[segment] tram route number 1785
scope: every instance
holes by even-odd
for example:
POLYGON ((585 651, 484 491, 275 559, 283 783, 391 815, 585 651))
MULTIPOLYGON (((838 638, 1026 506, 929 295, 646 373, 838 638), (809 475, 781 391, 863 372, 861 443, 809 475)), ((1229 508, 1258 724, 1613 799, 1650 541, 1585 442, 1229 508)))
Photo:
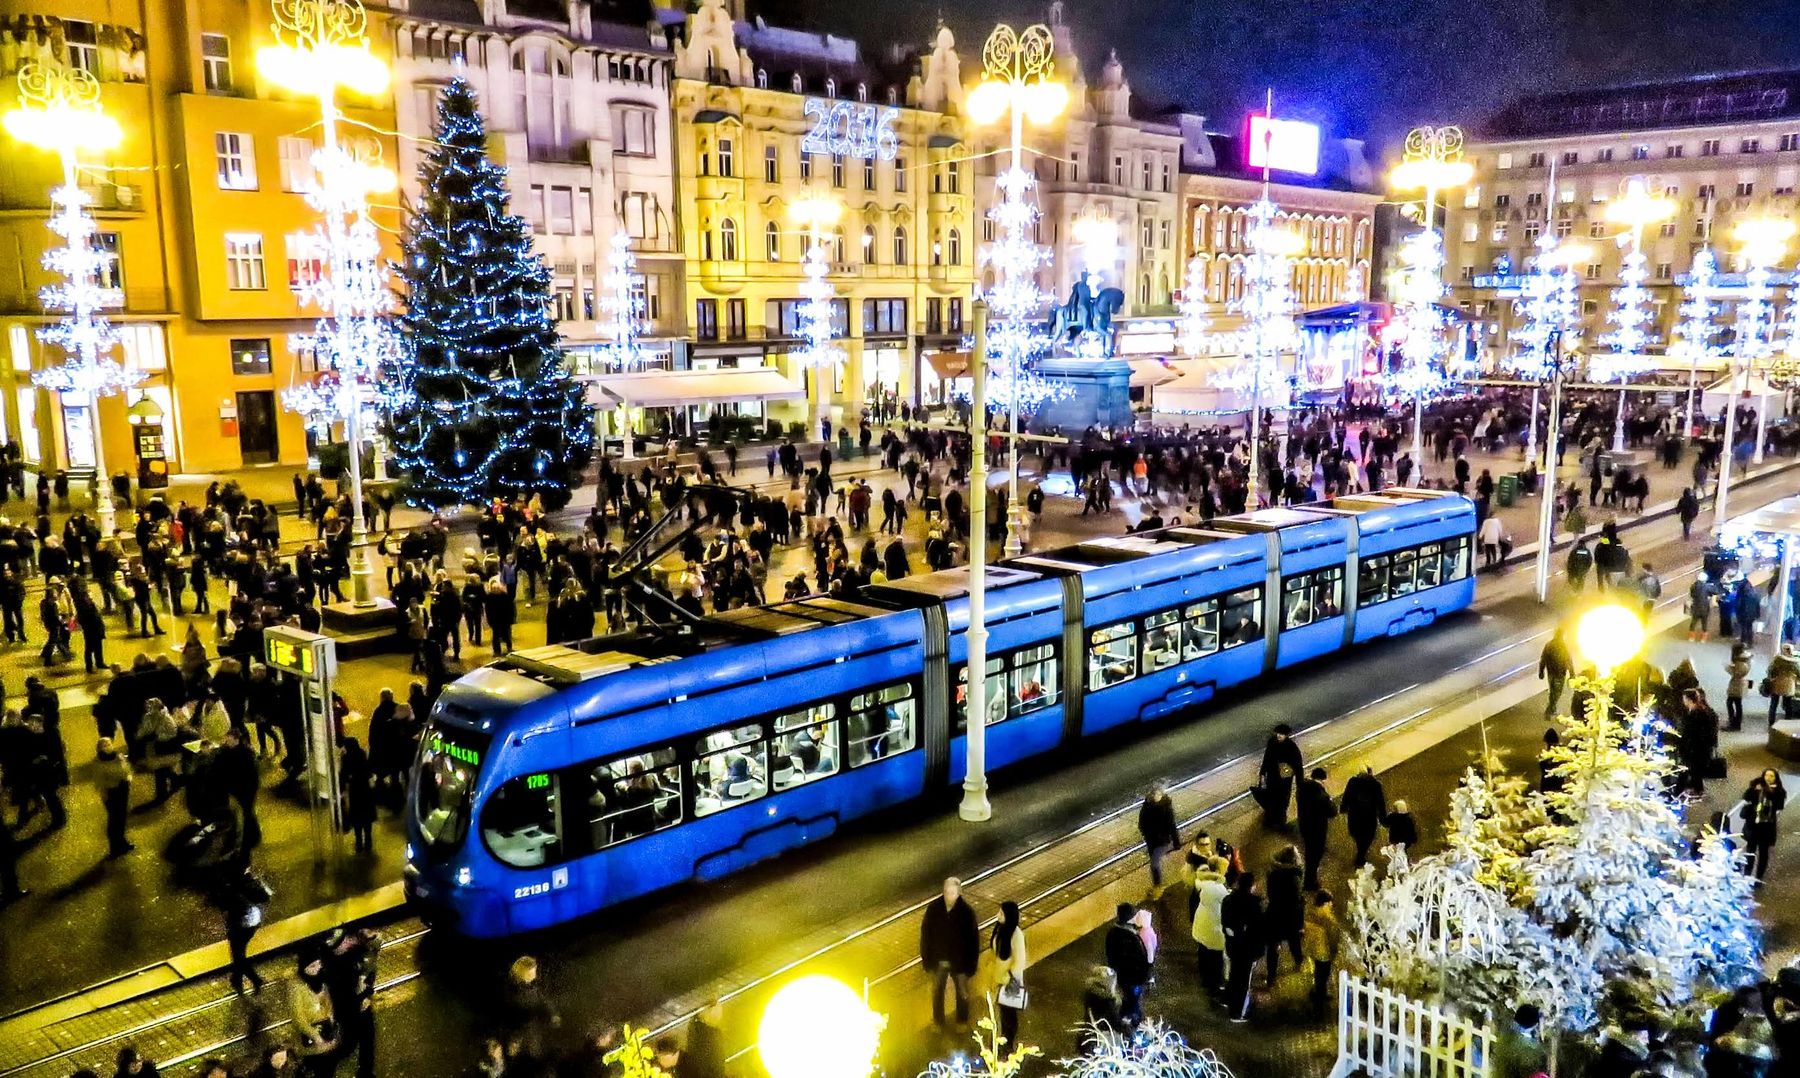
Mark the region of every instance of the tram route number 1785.
POLYGON ((818 154, 865 159, 894 160, 898 150, 898 137, 893 126, 899 114, 899 109, 809 97, 804 104, 804 114, 814 124, 802 141, 801 152, 808 154, 818 154))

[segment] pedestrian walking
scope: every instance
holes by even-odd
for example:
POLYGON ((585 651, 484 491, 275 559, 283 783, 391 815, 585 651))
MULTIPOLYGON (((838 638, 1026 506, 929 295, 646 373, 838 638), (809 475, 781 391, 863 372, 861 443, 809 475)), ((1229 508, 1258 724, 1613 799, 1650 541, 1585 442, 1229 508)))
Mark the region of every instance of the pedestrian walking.
POLYGON ((1276 855, 1269 871, 1265 890, 1266 898, 1265 970, 1266 984, 1272 988, 1279 974, 1279 955, 1281 947, 1285 942, 1296 966, 1301 963, 1304 908, 1303 872, 1298 851, 1291 845, 1283 848, 1276 855))
POLYGON ((1677 756, 1681 769, 1678 788, 1704 796, 1704 779, 1717 750, 1720 724, 1716 712, 1704 702, 1702 691, 1695 686, 1683 690, 1681 694, 1682 711, 1678 719, 1677 734, 1677 756))
POLYGON ((1121 1003, 1120 1016, 1127 1028, 1134 1028, 1142 1017, 1142 996, 1150 979, 1151 967, 1147 949, 1133 922, 1138 909, 1131 903, 1120 903, 1116 908, 1115 920, 1108 930, 1104 942, 1105 963, 1116 976, 1121 1003))
POLYGON ((1349 834, 1357 846, 1352 868, 1359 868, 1366 863, 1368 851, 1387 812, 1384 788, 1375 775, 1372 766, 1365 765, 1361 771, 1347 782, 1340 803, 1349 834))
POLYGON ((1538 673, 1538 679, 1547 681, 1548 693, 1545 709, 1546 720, 1554 716, 1571 670, 1572 663, 1563 626, 1558 623, 1541 652, 1538 673))
MULTIPOLYGON (((1795 718, 1797 682, 1800 678, 1800 663, 1796 660, 1794 644, 1782 643, 1779 654, 1770 660, 1764 675, 1764 694, 1769 697, 1768 721, 1771 728, 1776 720, 1776 712, 1779 705, 1785 719, 1795 718)), ((1750 645, 1747 639, 1740 643, 1747 651, 1750 645)))
POLYGON ((376 803, 370 764, 367 754, 355 737, 344 737, 342 741, 342 756, 340 776, 345 802, 344 808, 346 827, 353 833, 354 852, 372 852, 372 829, 376 814, 376 803))
POLYGON ((260 993, 265 982, 248 958, 248 946, 263 923, 272 892, 258 877, 246 870, 230 879, 220 887, 215 897, 215 903, 222 913, 229 952, 228 979, 235 993, 243 995, 248 981, 251 993, 260 993))
POLYGON ((951 876, 944 881, 941 899, 927 904, 921 926, 920 951, 922 964, 932 978, 932 1005, 934 1022, 941 1027, 945 1022, 943 996, 946 981, 951 983, 954 990, 956 1023, 960 1026, 968 1024, 970 979, 977 970, 979 955, 978 921, 972 908, 962 896, 960 880, 951 876))
POLYGON ((1688 541, 1691 537, 1692 526, 1700 511, 1699 500, 1692 487, 1685 487, 1677 502, 1677 515, 1681 523, 1683 540, 1688 541))
POLYGON ((1267 741, 1263 758, 1259 771, 1259 784, 1256 798, 1262 809, 1265 826, 1279 830, 1287 829, 1287 813, 1295 779, 1303 769, 1302 755, 1297 743, 1293 741, 1291 728, 1286 723, 1275 726, 1267 741))
POLYGON ((1330 822, 1338 813, 1336 802, 1326 787, 1327 771, 1321 767, 1315 767, 1307 778, 1301 780, 1296 797, 1296 812, 1304 857, 1305 880, 1304 885, 1307 890, 1318 889, 1318 870, 1326 851, 1330 822))
POLYGON ((1152 902, 1160 898, 1164 889, 1164 859, 1182 846, 1182 842, 1172 802, 1163 783, 1152 784, 1140 808, 1138 827, 1148 855, 1151 886, 1149 897, 1152 902))
POLYGON ((1239 876, 1231 892, 1222 903, 1221 917, 1226 943, 1226 955, 1229 966, 1225 1002, 1232 1023, 1246 1023, 1251 1001, 1250 986, 1255 964, 1263 956, 1265 925, 1265 918, 1262 900, 1255 892, 1256 878, 1254 872, 1244 871, 1239 876))
POLYGON ((1705 641, 1708 637, 1708 628, 1713 605, 1713 584, 1704 573, 1698 573, 1689 588, 1686 609, 1688 616, 1688 637, 1690 641, 1705 641))
POLYGON ((1578 534, 1570 550, 1566 564, 1567 574, 1572 591, 1578 595, 1582 592, 1588 572, 1592 569, 1594 560, 1592 551, 1586 537, 1578 534))
POLYGON ((1341 938, 1341 927, 1338 921, 1332 894, 1327 890, 1317 890, 1306 911, 1303 932, 1303 953, 1311 963, 1313 976, 1310 997, 1315 1021, 1325 1018, 1331 977, 1341 938))
POLYGON ((1741 643, 1733 643, 1730 657, 1725 667, 1729 679, 1726 692, 1727 718, 1725 729, 1736 732, 1742 728, 1744 720, 1744 700, 1748 687, 1748 679, 1752 670, 1750 649, 1741 643))
POLYGON ((340 1034, 326 980, 324 958, 317 950, 309 949, 298 957, 296 975, 288 986, 288 1005, 296 1036, 299 1061, 298 1076, 330 1076, 336 1071, 334 1053, 338 1050, 340 1034))
POLYGON ((367 927, 353 930, 336 929, 327 936, 327 978, 340 1028, 339 1059, 355 1050, 357 1062, 354 1078, 375 1078, 376 1031, 373 1007, 380 937, 373 929, 367 927))
POLYGON ((1224 977, 1226 940, 1223 923, 1223 904, 1229 892, 1224 878, 1227 865, 1224 859, 1214 856, 1195 871, 1193 881, 1192 922, 1191 935, 1197 946, 1197 968, 1198 980, 1203 989, 1216 999, 1220 998, 1225 988, 1224 977))
POLYGON ((556 1013, 544 991, 538 961, 532 956, 522 955, 509 966, 505 998, 506 1018, 511 1031, 509 1042, 513 1047, 509 1055, 523 1054, 532 1064, 540 1064, 546 1059, 546 1042, 551 1028, 560 1025, 560 1016, 556 1013))
POLYGON ((112 738, 102 736, 97 743, 93 780, 105 810, 108 847, 107 859, 122 857, 136 848, 127 838, 127 822, 129 814, 132 770, 112 738))
POLYGON ((1779 815, 1785 806, 1786 792, 1779 773, 1773 769, 1765 769, 1760 776, 1752 780, 1744 795, 1742 806, 1738 812, 1745 844, 1744 873, 1753 876, 1758 887, 1764 880, 1778 832, 1779 815))
POLYGON ((991 934, 991 949, 994 956, 996 990, 999 1018, 997 1051, 1002 1059, 1010 1057, 1017 1048, 1020 1019, 1028 999, 1024 978, 1028 962, 1025 936, 1020 921, 1020 911, 1017 903, 1009 900, 1001 903, 1000 917, 991 934))

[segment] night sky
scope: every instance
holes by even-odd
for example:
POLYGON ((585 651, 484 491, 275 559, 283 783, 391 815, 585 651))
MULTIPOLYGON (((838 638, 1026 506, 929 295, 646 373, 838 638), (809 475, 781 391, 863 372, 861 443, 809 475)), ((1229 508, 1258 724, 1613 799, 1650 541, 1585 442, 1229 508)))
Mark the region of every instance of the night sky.
MULTIPOLYGON (((1091 80, 1110 45, 1117 48, 1137 97, 1153 104, 1182 104, 1230 130, 1272 84, 1278 112, 1321 122, 1332 134, 1365 137, 1385 149, 1414 122, 1476 123, 1511 95, 1536 87, 1557 89, 1725 70, 1800 66, 1800 0, 1066 0, 1064 8, 1091 80)), ((978 62, 979 42, 996 21, 1030 22, 1046 9, 1038 0, 886 0, 859 4, 829 0, 749 0, 769 21, 851 33, 868 45, 891 40, 925 41, 941 11, 955 32, 966 63, 978 62)))

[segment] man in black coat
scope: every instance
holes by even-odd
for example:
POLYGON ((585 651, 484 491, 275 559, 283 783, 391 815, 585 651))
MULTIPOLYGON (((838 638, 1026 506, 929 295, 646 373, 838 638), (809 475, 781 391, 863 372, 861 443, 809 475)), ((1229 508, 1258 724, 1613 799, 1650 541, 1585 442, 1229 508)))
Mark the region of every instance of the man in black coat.
POLYGON ((1384 789, 1374 774, 1372 767, 1366 766, 1348 781, 1340 802, 1349 833, 1356 845, 1353 867, 1358 869, 1366 862, 1369 849, 1387 809, 1384 789))
POLYGON ((1108 931, 1104 942, 1105 964, 1114 971, 1121 996, 1120 1016, 1128 1026, 1135 1026, 1142 1017, 1142 995, 1150 978, 1151 964, 1143 940, 1132 921, 1136 914, 1136 907, 1128 902, 1117 905, 1115 921, 1108 931))
POLYGON ((1301 781, 1296 798, 1296 810, 1304 857, 1304 888, 1309 891, 1319 889, 1318 870, 1325 852, 1330 822, 1338 813, 1334 799, 1325 787, 1326 772, 1325 768, 1315 767, 1308 778, 1301 781))
POLYGON ((1303 771, 1303 760, 1297 743, 1292 740, 1290 727, 1285 723, 1275 727, 1267 742, 1260 770, 1261 792, 1258 799, 1262 807, 1265 826, 1284 831, 1287 826, 1287 814, 1295 780, 1303 771))
POLYGON ((1235 1023, 1246 1022, 1250 1003, 1250 984, 1254 966, 1264 951, 1265 917, 1261 898, 1255 892, 1255 873, 1246 871, 1239 875, 1231 893, 1222 901, 1221 920, 1226 939, 1226 951, 1229 967, 1225 999, 1230 1020, 1235 1023))
POLYGON ((956 1004, 956 1020, 959 1025, 967 1025, 969 1017, 969 982, 977 969, 980 951, 978 921, 970 905, 962 898, 960 880, 952 877, 944 881, 942 900, 930 902, 926 907, 921 927, 920 952, 922 963, 932 978, 932 1002, 934 1021, 940 1026, 944 1025, 943 993, 946 980, 953 982, 956 1004))

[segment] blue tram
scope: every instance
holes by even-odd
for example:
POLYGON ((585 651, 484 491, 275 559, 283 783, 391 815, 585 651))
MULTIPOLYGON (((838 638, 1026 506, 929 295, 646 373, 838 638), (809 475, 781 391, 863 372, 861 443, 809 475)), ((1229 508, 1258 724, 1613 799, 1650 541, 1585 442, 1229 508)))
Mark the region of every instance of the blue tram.
MULTIPOLYGON (((516 652, 447 686, 430 718, 408 794, 406 890, 428 919, 471 936, 496 937, 556 924, 683 881, 713 878, 830 834, 847 821, 960 782, 966 757, 967 569, 958 568, 870 586, 851 599, 814 598, 728 612, 706 620, 697 639, 627 633, 516 652)), ((1197 526, 1103 538, 999 562, 988 577, 988 761, 996 769, 1123 724, 1151 719, 1208 701, 1219 689, 1377 637, 1406 633, 1472 603, 1474 507, 1465 497, 1435 491, 1393 489, 1298 507, 1266 509, 1197 526)))

